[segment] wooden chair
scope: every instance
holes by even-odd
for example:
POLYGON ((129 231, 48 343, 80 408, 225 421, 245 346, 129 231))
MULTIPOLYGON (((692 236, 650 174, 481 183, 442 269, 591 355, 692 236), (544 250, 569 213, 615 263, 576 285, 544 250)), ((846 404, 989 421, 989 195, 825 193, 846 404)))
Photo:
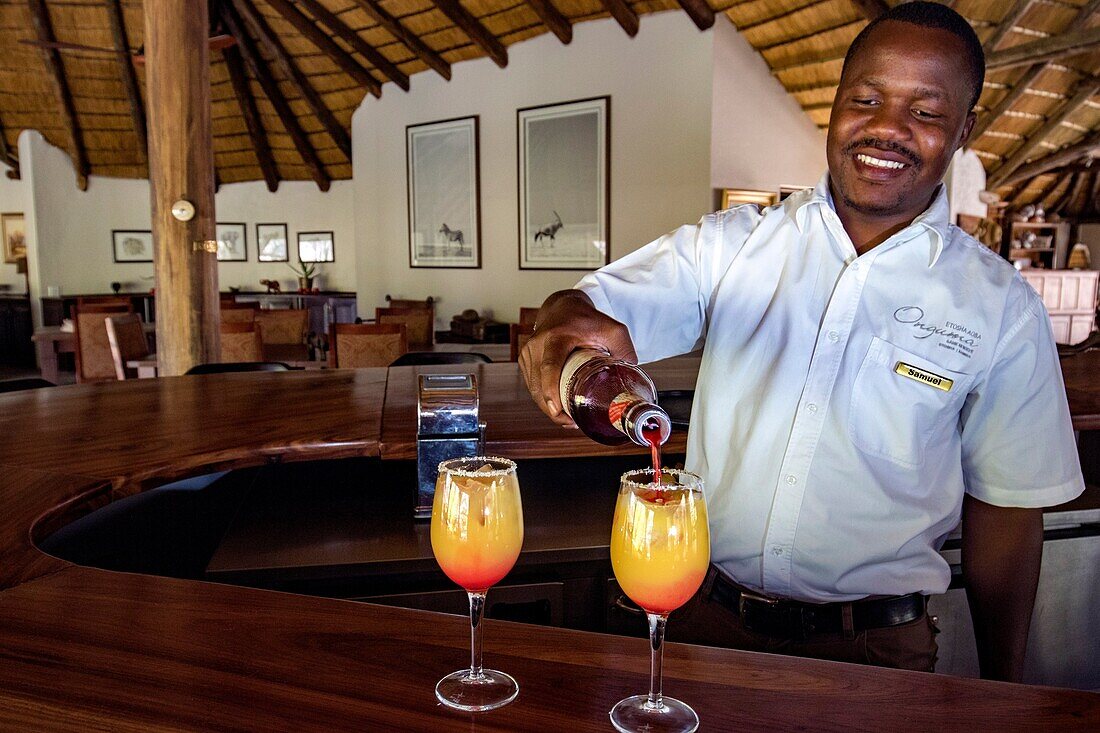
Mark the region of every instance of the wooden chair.
POLYGON ((509 324, 510 346, 510 353, 509 360, 513 362, 518 361, 518 356, 527 342, 533 334, 533 329, 529 328, 525 328, 522 324, 514 324, 509 324))
POLYGON ((120 380, 133 379, 137 377, 137 370, 126 366, 128 361, 144 358, 150 354, 140 315, 133 313, 120 315, 112 315, 106 318, 107 336, 114 364, 116 377, 120 380))
POLYGON ((308 327, 308 310, 302 309, 279 309, 275 310, 260 310, 255 312, 255 321, 260 327, 264 345, 273 344, 305 344, 308 327))
POLYGON ((99 296, 89 297, 82 296, 77 298, 72 314, 74 318, 77 311, 85 313, 133 313, 133 301, 128 297, 99 296))
POLYGON ((416 350, 430 350, 434 341, 434 320, 433 311, 420 308, 376 308, 375 319, 376 324, 404 324, 407 331, 409 348, 416 350))
POLYGON ((388 294, 384 297, 390 308, 405 308, 430 310, 434 313, 434 299, 430 296, 424 300, 394 299, 388 294))
POLYGON ((329 366, 335 368, 385 367, 408 351, 407 331, 404 324, 353 324, 333 323, 330 330, 329 366))
POLYGON ((520 312, 519 325, 530 329, 533 331, 540 308, 521 307, 520 312))
POLYGON ((223 321, 220 326, 221 340, 221 353, 220 362, 256 362, 263 361, 261 334, 254 321, 242 322, 227 322, 223 321))
MULTIPOLYGON (((78 383, 116 380, 117 376, 105 323, 110 316, 128 312, 119 304, 102 304, 88 303, 83 308, 76 306, 73 313, 75 352, 76 378, 78 383)), ((126 308, 132 308, 127 301, 126 308)))
POLYGON ((255 320, 256 315, 260 309, 260 302, 239 303, 222 301, 220 304, 220 319, 222 323, 230 323, 251 322, 255 320))

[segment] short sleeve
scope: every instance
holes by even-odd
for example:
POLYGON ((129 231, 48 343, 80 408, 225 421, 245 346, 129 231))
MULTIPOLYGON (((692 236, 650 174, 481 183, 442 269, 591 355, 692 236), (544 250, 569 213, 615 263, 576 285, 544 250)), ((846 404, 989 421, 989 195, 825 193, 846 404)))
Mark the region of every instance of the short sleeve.
POLYGON ((646 363, 689 352, 700 347, 705 334, 707 305, 720 273, 744 243, 761 214, 755 206, 743 206, 705 216, 696 226, 685 225, 583 278, 575 287, 588 295, 600 311, 624 324, 628 329, 640 362, 646 363))
POLYGON ((1020 313, 1010 324, 998 344, 993 362, 985 378, 976 385, 968 396, 961 415, 963 466, 967 493, 984 502, 1003 507, 1036 508, 1055 505, 1074 498, 1085 490, 1058 356, 1048 316, 1040 300, 1024 285, 1020 313))

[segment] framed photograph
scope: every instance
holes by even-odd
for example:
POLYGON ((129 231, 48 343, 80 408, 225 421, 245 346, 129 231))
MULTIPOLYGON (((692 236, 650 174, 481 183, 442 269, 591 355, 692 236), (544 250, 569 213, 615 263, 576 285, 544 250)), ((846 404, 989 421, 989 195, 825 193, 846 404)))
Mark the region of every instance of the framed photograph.
POLYGON ((610 207, 610 96, 595 98, 518 110, 519 269, 593 270, 609 262, 610 207))
POLYGON ((479 117, 468 117, 408 126, 406 130, 409 247, 410 267, 455 268, 481 268, 479 176, 479 117))
POLYGON ((217 261, 240 262, 247 261, 247 248, 246 225, 242 223, 216 223, 217 261))
POLYGON ((256 230, 258 261, 263 262, 288 262, 288 232, 286 223, 271 223, 263 224, 257 223, 256 230))
POLYGON ((298 246, 298 260, 306 263, 315 263, 334 262, 334 235, 332 231, 316 231, 314 232, 299 232, 297 236, 298 246))
POLYGON ((721 209, 726 209, 743 204, 755 204, 763 208, 779 203, 778 194, 774 192, 744 189, 723 189, 721 204, 721 209))
POLYGON ((153 235, 151 231, 143 230, 112 230, 114 263, 153 263, 153 235))
POLYGON ((2 231, 4 254, 4 262, 13 263, 26 257, 25 228, 24 214, 20 212, 0 214, 0 227, 2 231))

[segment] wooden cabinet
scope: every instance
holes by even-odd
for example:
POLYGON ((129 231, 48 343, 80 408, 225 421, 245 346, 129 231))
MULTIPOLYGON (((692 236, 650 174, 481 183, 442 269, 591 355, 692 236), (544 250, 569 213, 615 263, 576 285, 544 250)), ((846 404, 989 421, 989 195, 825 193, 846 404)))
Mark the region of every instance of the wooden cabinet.
POLYGON ((1023 270, 1022 275, 1041 297, 1049 314, 1056 343, 1074 344, 1084 340, 1094 330, 1100 277, 1100 271, 1086 270, 1063 270, 1059 271, 1023 270))
POLYGON ((33 368, 35 363, 33 345, 31 339, 33 333, 29 299, 23 295, 18 297, 0 297, 0 365, 33 368))
POLYGON ((1066 222, 1049 223, 1011 222, 1009 237, 1009 260, 1031 259, 1033 267, 1051 270, 1064 268, 1067 262, 1070 234, 1070 224, 1066 222))

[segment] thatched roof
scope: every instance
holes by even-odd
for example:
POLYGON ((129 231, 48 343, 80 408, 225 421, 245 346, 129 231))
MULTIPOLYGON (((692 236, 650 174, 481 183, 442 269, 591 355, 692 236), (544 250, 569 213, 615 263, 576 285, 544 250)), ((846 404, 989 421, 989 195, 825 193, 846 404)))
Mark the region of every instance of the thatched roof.
MULTIPOLYGON (((670 9, 685 11, 701 29, 711 26, 715 12, 724 12, 769 64, 774 75, 820 127, 826 127, 845 49, 869 19, 895 3, 876 0, 242 0, 211 0, 212 36, 227 35, 211 53, 212 114, 218 182, 265 180, 272 189, 282 180, 313 179, 324 189, 330 180, 351 178, 349 118, 367 93, 404 94, 416 73, 450 75, 450 65, 486 55, 505 67, 508 46, 549 31, 568 44, 573 24, 611 15, 630 36, 637 32, 640 15, 670 9)), ((1100 104, 1092 100, 1100 88, 1100 0, 953 0, 950 4, 971 22, 986 45, 990 68, 979 104, 980 120, 971 147, 982 157, 992 186, 1015 206, 1038 201, 1069 215, 1096 217, 1100 179, 1089 165, 1094 150, 1100 150, 1100 104)), ((72 156, 79 175, 145 177, 142 64, 134 62, 144 34, 140 0, 20 0, 0 6, 0 42, 6 50, 0 65, 0 159, 15 164, 15 140, 22 129, 35 129, 72 156)))

